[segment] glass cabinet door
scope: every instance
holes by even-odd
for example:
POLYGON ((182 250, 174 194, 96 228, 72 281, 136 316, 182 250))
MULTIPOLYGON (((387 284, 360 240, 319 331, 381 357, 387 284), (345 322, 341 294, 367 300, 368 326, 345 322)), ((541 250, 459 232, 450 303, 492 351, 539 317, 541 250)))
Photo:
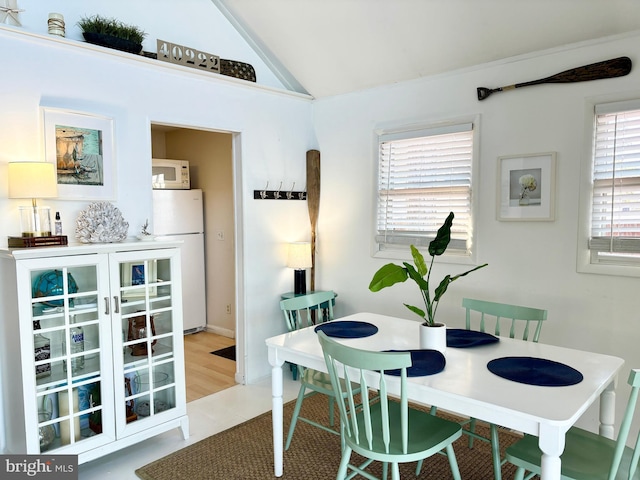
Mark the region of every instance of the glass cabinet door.
POLYGON ((176 407, 176 375, 183 375, 183 372, 176 372, 176 355, 174 342, 176 337, 174 311, 176 307, 175 286, 172 277, 172 256, 161 257, 163 250, 148 252, 132 252, 139 257, 133 258, 131 254, 118 254, 117 268, 119 281, 118 288, 120 295, 120 323, 122 338, 122 350, 116 349, 116 354, 122 357, 122 377, 123 395, 120 400, 120 411, 124 411, 124 415, 126 428, 133 429, 146 419, 157 416, 176 407))
MULTIPOLYGON (((109 337, 110 329, 101 326, 101 289, 108 288, 108 276, 107 262, 87 263, 86 259, 75 258, 71 261, 67 258, 64 265, 41 266, 52 262, 35 261, 26 273, 30 286, 30 319, 26 327, 33 345, 34 391, 36 409, 34 413, 38 417, 29 421, 37 429, 29 437, 37 439, 37 450, 41 453, 63 447, 73 451, 78 443, 109 441, 94 438, 103 435, 104 399, 110 395, 111 370, 103 364, 106 351, 106 361, 110 362, 111 341, 109 337)), ((106 417, 113 418, 109 412, 106 417)))

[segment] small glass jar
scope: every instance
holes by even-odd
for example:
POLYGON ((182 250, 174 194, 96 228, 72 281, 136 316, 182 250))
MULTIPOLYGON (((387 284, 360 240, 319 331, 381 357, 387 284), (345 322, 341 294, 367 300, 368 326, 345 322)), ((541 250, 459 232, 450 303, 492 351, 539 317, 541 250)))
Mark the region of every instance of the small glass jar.
MULTIPOLYGON (((40 451, 42 452, 48 449, 48 448, 53 442, 55 438, 56 434, 54 426, 50 424, 46 425, 39 425, 39 435, 40 451)), ((40 410, 38 413, 38 422, 43 423, 49 421, 51 418, 51 413, 46 411, 40 410)))
POLYGON ((23 237, 34 237, 51 236, 52 229, 51 226, 50 207, 38 206, 20 206, 19 208, 22 234, 23 237))

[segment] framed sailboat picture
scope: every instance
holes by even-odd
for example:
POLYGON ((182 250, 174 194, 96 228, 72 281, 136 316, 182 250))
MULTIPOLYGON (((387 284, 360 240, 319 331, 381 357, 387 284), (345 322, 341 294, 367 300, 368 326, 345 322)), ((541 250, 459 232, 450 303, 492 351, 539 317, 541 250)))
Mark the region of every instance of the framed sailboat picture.
POLYGON ((96 200, 111 201, 116 200, 116 164, 113 131, 113 118, 69 110, 42 107, 42 120, 44 128, 45 159, 56 165, 59 200, 96 200))

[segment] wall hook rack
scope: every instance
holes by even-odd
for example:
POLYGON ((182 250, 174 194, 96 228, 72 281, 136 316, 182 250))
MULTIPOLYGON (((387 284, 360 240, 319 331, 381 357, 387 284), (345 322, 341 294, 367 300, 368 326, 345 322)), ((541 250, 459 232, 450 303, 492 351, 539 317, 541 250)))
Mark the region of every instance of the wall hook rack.
POLYGON ((254 199, 269 200, 307 200, 307 191, 294 191, 295 183, 294 181, 290 189, 286 191, 282 191, 282 183, 281 181, 277 190, 268 190, 269 182, 268 182, 263 190, 254 190, 254 199))

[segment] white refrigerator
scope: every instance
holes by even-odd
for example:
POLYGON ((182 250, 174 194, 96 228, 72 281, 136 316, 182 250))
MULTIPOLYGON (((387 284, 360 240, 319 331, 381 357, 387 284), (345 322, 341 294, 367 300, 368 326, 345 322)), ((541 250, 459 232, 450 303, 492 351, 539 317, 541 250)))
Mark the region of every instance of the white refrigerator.
POLYGON ((204 329, 206 325, 205 263, 203 200, 202 190, 197 189, 189 190, 153 190, 153 234, 166 239, 183 241, 181 252, 181 260, 182 272, 184 333, 194 333, 204 329))

